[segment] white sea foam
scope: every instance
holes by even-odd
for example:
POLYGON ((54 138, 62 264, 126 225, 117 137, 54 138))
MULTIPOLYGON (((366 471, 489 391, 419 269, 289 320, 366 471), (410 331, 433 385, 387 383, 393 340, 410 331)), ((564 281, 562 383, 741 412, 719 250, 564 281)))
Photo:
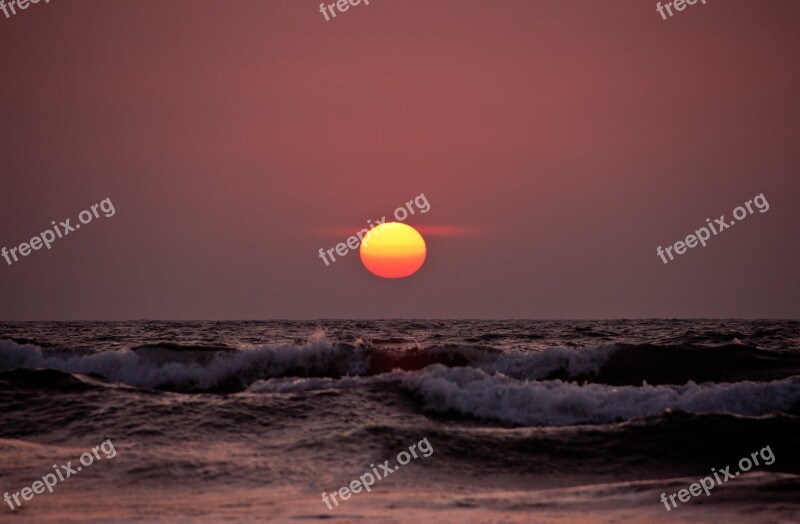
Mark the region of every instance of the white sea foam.
POLYGON ((44 368, 69 373, 96 373, 113 380, 138 387, 155 388, 166 386, 203 389, 212 388, 230 378, 239 378, 246 384, 263 377, 280 376, 292 371, 323 374, 364 374, 369 360, 363 355, 364 348, 334 345, 321 341, 311 342, 303 346, 259 346, 244 350, 219 352, 204 363, 179 361, 175 362, 152 361, 132 350, 125 349, 78 356, 69 356, 44 350, 38 346, 30 344, 19 345, 11 340, 0 341, 0 371, 16 368, 44 368))
POLYGON ((682 386, 613 386, 601 384, 578 384, 573 382, 516 380, 500 374, 490 375, 482 370, 469 368, 446 368, 437 364, 419 372, 405 374, 401 382, 402 387, 416 394, 422 400, 424 409, 437 412, 453 411, 466 415, 520 425, 563 425, 585 423, 606 423, 634 418, 658 415, 668 409, 700 414, 723 413, 754 416, 787 411, 800 401, 800 376, 766 383, 749 382, 696 384, 692 382, 682 386))
POLYGON ((615 346, 601 346, 597 347, 572 348, 568 347, 551 347, 535 353, 521 353, 511 352, 502 354, 494 361, 481 364, 479 368, 489 372, 498 372, 514 377, 534 379, 542 379, 554 372, 563 370, 570 376, 574 376, 598 372, 614 353, 619 349, 615 346))
MULTIPOLYGON (((44 368, 70 373, 96 373, 113 380, 137 387, 156 388, 165 386, 202 389, 211 388, 230 378, 239 378, 245 385, 260 379, 283 377, 291 373, 301 376, 315 376, 366 375, 370 368, 371 350, 361 343, 354 346, 329 343, 320 334, 304 345, 261 345, 239 350, 200 350, 192 348, 146 346, 133 350, 126 349, 81 355, 46 350, 32 344, 19 344, 10 340, 0 340, 0 370, 18 368, 44 368)), ((572 375, 599 370, 616 348, 610 347, 576 349, 555 347, 534 353, 505 353, 468 346, 412 350, 418 354, 442 358, 455 353, 473 366, 491 373, 497 372, 520 378, 544 378, 554 371, 563 370, 572 375)), ((404 356, 403 350, 378 349, 395 359, 404 356)))
POLYGON ((295 393, 313 390, 352 388, 378 383, 392 383, 420 399, 423 409, 430 412, 454 412, 473 417, 521 425, 556 425, 610 422, 657 415, 668 409, 693 413, 726 413, 750 416, 789 411, 800 402, 800 376, 766 383, 746 382, 648 386, 613 386, 601 384, 581 384, 556 380, 538 380, 559 369, 573 375, 599 370, 613 352, 614 348, 552 348, 535 354, 489 353, 477 356, 471 367, 446 367, 438 363, 421 370, 399 370, 368 377, 370 356, 366 346, 335 345, 319 339, 301 346, 267 345, 232 351, 213 351, 200 361, 170 360, 170 352, 181 354, 181 350, 166 349, 153 358, 150 351, 118 350, 85 355, 72 355, 6 340, 0 341, 0 371, 18 368, 44 368, 69 373, 94 373, 131 386, 150 388, 171 387, 200 390, 211 389, 235 378, 253 393, 295 393))
POLYGON ((608 423, 636 418, 655 416, 669 410, 700 414, 733 414, 747 416, 757 416, 778 412, 786 412, 800 401, 800 376, 766 383, 749 382, 672 385, 613 386, 601 384, 580 384, 558 380, 546 381, 517 380, 498 373, 492 374, 473 368, 448 368, 439 364, 418 371, 397 371, 373 377, 319 378, 282 378, 258 381, 249 388, 250 392, 273 393, 294 393, 322 389, 342 389, 378 383, 395 383, 421 400, 423 409, 430 412, 455 412, 464 415, 518 425, 565 425, 587 423, 608 423))
POLYGON ((309 378, 287 377, 259 380, 248 387, 247 391, 254 393, 298 393, 317 390, 342 389, 357 387, 378 383, 384 383, 400 377, 398 371, 392 373, 369 377, 343 377, 338 379, 330 378, 309 378))

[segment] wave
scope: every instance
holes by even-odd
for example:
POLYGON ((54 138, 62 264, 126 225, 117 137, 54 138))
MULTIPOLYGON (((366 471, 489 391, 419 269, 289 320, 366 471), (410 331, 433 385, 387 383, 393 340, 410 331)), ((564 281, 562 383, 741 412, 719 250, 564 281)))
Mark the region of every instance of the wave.
POLYGON ((235 348, 224 346, 214 346, 192 345, 180 344, 165 342, 154 344, 147 344, 134 347, 130 350, 135 353, 144 361, 153 364, 160 365, 180 362, 189 364, 193 363, 202 364, 208 363, 221 353, 235 351, 235 348))
POLYGON ((760 350, 740 343, 716 346, 635 344, 615 344, 607 359, 600 368, 586 373, 552 373, 549 378, 583 380, 614 385, 637 385, 645 381, 651 384, 684 384, 689 381, 700 382, 729 382, 745 380, 770 381, 800 374, 800 358, 794 354, 760 350))
POLYGON ((57 370, 66 373, 95 374, 136 387, 190 392, 203 391, 220 392, 241 390, 257 379, 276 376, 329 376, 360 375, 367 371, 367 359, 363 354, 364 348, 316 342, 301 346, 264 346, 234 351, 211 348, 207 351, 194 349, 187 351, 204 354, 201 359, 188 359, 175 347, 140 347, 133 350, 126 349, 82 355, 66 355, 62 353, 47 352, 37 345, 19 345, 12 341, 0 341, 0 370, 9 370, 17 368, 57 370))
POLYGON ((478 370, 490 375, 499 375, 518 380, 556 380, 638 387, 644 382, 654 385, 694 382, 731 382, 745 380, 777 380, 800 374, 800 359, 791 354, 767 352, 739 345, 710 348, 686 346, 625 345, 621 344, 581 348, 552 347, 536 352, 501 351, 490 347, 456 344, 406 348, 377 347, 369 343, 331 343, 319 336, 303 345, 262 345, 234 348, 223 346, 181 345, 170 343, 142 345, 135 348, 78 354, 72 350, 44 348, 34 344, 21 344, 12 340, 0 340, 0 371, 15 369, 48 369, 67 373, 92 374, 135 387, 190 392, 240 392, 260 380, 279 378, 300 378, 337 379, 348 376, 365 377, 390 373, 394 370, 419 371, 435 365, 455 369, 460 368, 478 370))
POLYGON ((423 369, 436 363, 450 367, 476 367, 488 371, 535 378, 546 378, 554 373, 563 372, 569 376, 597 372, 616 348, 611 347, 578 349, 553 347, 538 353, 505 353, 492 348, 464 345, 445 345, 426 348, 409 348, 403 349, 378 347, 368 344, 332 344, 323 339, 316 339, 302 346, 282 345, 264 345, 238 349, 215 346, 183 346, 163 343, 119 350, 77 355, 60 351, 49 351, 34 344, 19 344, 10 340, 0 340, 0 370, 17 368, 50 369, 67 373, 95 374, 136 387, 184 391, 233 391, 242 390, 257 380, 278 377, 303 377, 338 378, 344 376, 372 376, 387 373, 397 369, 409 371, 423 369))
POLYGON ((747 382, 697 384, 693 382, 681 386, 669 385, 613 386, 602 384, 579 384, 574 382, 517 380, 503 375, 490 375, 481 370, 465 368, 451 369, 437 365, 420 372, 406 374, 399 380, 402 387, 420 398, 424 410, 441 413, 451 412, 512 425, 534 426, 609 423, 632 419, 656 416, 666 412, 675 411, 698 414, 729 414, 751 416, 797 411, 800 400, 800 376, 766 383, 747 382))
POLYGON ((752 417, 775 413, 800 414, 800 375, 766 382, 747 381, 699 384, 691 380, 683 385, 652 384, 620 385, 548 378, 554 373, 581 376, 593 373, 600 376, 625 349, 617 346, 578 349, 556 348, 531 354, 505 353, 473 347, 443 347, 430 352, 421 360, 406 356, 399 361, 409 369, 396 368, 392 371, 382 371, 393 358, 382 351, 375 364, 376 349, 365 345, 330 344, 322 339, 302 346, 258 346, 242 350, 188 349, 204 354, 201 360, 169 360, 174 351, 177 359, 183 358, 182 348, 151 347, 77 355, 45 350, 37 346, 0 340, 0 388, 15 389, 21 384, 29 388, 72 391, 98 385, 97 376, 130 386, 186 392, 300 393, 305 391, 386 385, 415 398, 424 413, 462 416, 514 426, 537 426, 611 423, 657 416, 673 411, 697 414, 728 414, 752 417), (153 350, 159 356, 152 360, 153 350))
POLYGON ((16 391, 21 386, 43 390, 49 390, 61 392, 79 392, 91 390, 95 384, 90 378, 80 375, 75 375, 47 369, 16 369, 8 371, 0 371, 0 388, 5 388, 16 391))
POLYGON ((657 416, 675 411, 696 414, 726 414, 748 416, 760 416, 775 413, 800 413, 800 376, 764 383, 750 382, 671 385, 612 386, 601 384, 566 382, 559 380, 534 381, 514 379, 501 374, 491 374, 476 368, 448 368, 439 364, 420 371, 397 371, 376 377, 316 378, 279 378, 259 381, 249 386, 248 391, 256 393, 298 393, 312 390, 349 388, 384 383, 393 383, 418 398, 424 411, 449 415, 460 415, 517 426, 567 425, 609 423, 657 416))

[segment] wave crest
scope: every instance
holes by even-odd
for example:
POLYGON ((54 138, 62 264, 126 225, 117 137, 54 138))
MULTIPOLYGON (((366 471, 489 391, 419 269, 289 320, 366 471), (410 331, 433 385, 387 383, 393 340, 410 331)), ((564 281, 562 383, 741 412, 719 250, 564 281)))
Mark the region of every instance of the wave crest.
POLYGON ((597 423, 610 423, 629 419, 655 416, 671 410, 699 414, 723 413, 750 416, 757 416, 779 412, 788 412, 800 402, 800 376, 767 383, 745 382, 701 385, 691 382, 683 386, 649 385, 616 387, 602 384, 581 384, 559 380, 547 381, 516 380, 502 375, 490 375, 479 369, 450 369, 437 365, 417 373, 405 374, 400 381, 403 388, 415 394, 421 400, 424 410, 442 413, 454 412, 478 418, 492 420, 507 424, 528 426, 597 423))
POLYGON ((257 345, 239 349, 221 346, 183 346, 171 343, 149 344, 126 349, 87 353, 0 340, 0 371, 16 369, 48 369, 66 373, 92 374, 135 387, 190 392, 239 392, 260 380, 283 378, 338 378, 346 376, 374 376, 391 373, 395 370, 418 371, 436 365, 452 369, 469 369, 519 380, 556 380, 626 386, 639 386, 644 381, 656 385, 696 382, 730 382, 746 380, 777 380, 800 374, 800 358, 791 354, 772 353, 740 345, 713 348, 699 347, 639 345, 629 346, 621 344, 581 348, 551 347, 536 352, 502 351, 490 347, 456 344, 406 348, 376 346, 368 342, 352 344, 328 342, 323 336, 316 336, 303 345, 257 345))

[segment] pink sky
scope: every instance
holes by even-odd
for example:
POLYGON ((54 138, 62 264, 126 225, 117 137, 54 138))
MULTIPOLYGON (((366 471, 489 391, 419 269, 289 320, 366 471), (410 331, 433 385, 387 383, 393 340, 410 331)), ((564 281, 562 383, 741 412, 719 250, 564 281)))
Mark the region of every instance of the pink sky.
POLYGON ((207 319, 425 317, 449 318, 800 317, 799 245, 800 91, 800 3, 792 0, 708 0, 663 21, 650 1, 373 0, 325 22, 315 1, 237 1, 113 2, 56 0, 33 5, 8 20, 0 14, 0 151, 3 161, 0 197, 0 246, 12 247, 109 196, 117 215, 99 220, 10 266, 0 259, 0 319, 207 319), (406 222, 428 232, 428 261, 414 277, 383 281, 366 272, 354 252, 327 268, 316 255, 319 248, 330 248, 371 219, 380 218, 423 192, 432 208, 406 222), (768 213, 756 214, 665 266, 656 255, 656 247, 669 245, 762 192, 771 204, 768 213))

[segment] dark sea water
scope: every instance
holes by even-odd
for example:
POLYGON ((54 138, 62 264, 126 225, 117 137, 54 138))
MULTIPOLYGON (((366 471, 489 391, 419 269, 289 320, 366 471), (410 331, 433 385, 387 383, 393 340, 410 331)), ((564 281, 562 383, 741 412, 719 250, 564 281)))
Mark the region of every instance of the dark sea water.
POLYGON ((90 322, 0 323, 0 493, 17 491, 110 438, 117 452, 16 509, 0 506, 0 522, 552 522, 800 522, 800 321, 639 320, 635 321, 416 321, 90 322), (762 465, 668 512, 659 499, 729 465, 736 471, 740 459, 769 446, 775 462, 762 465), (423 439, 429 440, 433 453, 413 460, 330 511, 319 497, 345 485, 423 439))

